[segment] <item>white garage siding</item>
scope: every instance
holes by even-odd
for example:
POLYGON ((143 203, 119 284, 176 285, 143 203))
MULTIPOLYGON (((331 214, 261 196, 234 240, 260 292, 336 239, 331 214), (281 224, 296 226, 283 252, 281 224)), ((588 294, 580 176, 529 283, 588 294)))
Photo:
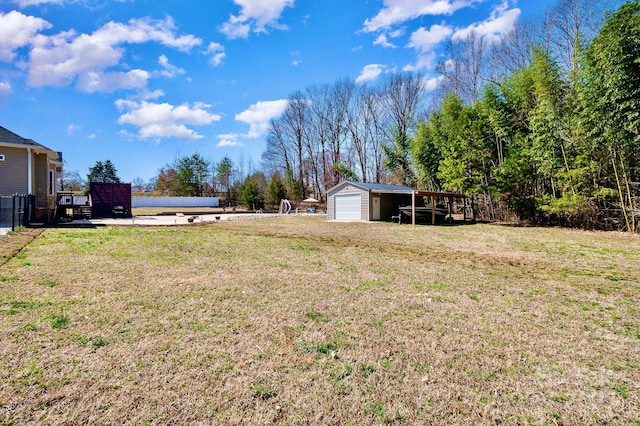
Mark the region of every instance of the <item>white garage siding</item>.
POLYGON ((361 217, 362 198, 360 192, 355 194, 342 194, 334 196, 334 218, 341 220, 361 220, 362 216, 361 217))

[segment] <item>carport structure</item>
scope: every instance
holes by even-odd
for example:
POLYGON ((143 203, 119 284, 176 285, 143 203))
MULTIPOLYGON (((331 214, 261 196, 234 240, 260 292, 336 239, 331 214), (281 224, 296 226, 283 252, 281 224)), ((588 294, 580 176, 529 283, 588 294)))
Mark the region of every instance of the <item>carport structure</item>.
MULTIPOLYGON (((437 206, 436 199, 447 199, 447 204, 446 205, 448 212, 449 220, 452 221, 453 215, 453 203, 454 199, 463 200, 463 219, 467 221, 467 198, 463 193, 445 192, 421 191, 416 190, 411 193, 411 204, 410 215, 413 225, 415 225, 419 206, 416 205, 416 201, 417 197, 426 197, 430 198, 430 205, 426 208, 426 212, 431 214, 431 223, 436 224, 437 206)), ((424 208, 421 212, 425 212, 424 208)))
POLYGON ((452 213, 453 200, 462 200, 464 205, 464 217, 467 221, 467 197, 461 193, 448 192, 420 191, 410 187, 384 184, 344 181, 330 189, 327 193, 327 215, 329 220, 351 220, 372 221, 389 220, 400 215, 400 206, 404 206, 403 211, 411 218, 411 223, 415 225, 417 216, 425 218, 430 214, 432 223, 436 222, 437 199, 447 199, 448 213, 451 219, 452 213), (429 204, 425 204, 425 200, 430 200, 429 204))

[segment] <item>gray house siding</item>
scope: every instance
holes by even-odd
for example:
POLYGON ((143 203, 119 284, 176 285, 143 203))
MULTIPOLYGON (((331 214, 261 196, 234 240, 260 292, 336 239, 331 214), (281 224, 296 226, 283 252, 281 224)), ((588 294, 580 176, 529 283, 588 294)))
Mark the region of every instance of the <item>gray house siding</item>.
POLYGON ((52 197, 48 195, 49 172, 50 168, 46 154, 34 154, 33 166, 34 165, 33 171, 34 175, 34 194, 36 198, 36 207, 41 208, 52 207, 51 201, 53 201, 52 197))
POLYGON ((25 138, 0 126, 0 195, 29 194, 35 196, 35 210, 34 215, 37 220, 51 218, 55 210, 56 196, 55 182, 60 173, 56 173, 57 166, 62 171, 62 154, 53 150, 30 139, 25 138))
POLYGON ((26 194, 28 190, 28 180, 26 172, 28 163, 27 156, 27 150, 18 148, 0 146, 0 155, 4 155, 4 161, 0 161, 0 195, 26 194))

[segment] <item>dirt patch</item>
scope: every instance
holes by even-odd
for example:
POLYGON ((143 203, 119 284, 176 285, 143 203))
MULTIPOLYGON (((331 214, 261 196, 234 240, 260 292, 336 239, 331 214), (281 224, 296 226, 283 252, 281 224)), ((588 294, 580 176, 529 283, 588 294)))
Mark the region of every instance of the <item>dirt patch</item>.
POLYGON ((35 238, 43 232, 43 229, 33 228, 29 228, 27 229, 23 229, 0 237, 0 266, 4 264, 8 260, 17 254, 35 238))

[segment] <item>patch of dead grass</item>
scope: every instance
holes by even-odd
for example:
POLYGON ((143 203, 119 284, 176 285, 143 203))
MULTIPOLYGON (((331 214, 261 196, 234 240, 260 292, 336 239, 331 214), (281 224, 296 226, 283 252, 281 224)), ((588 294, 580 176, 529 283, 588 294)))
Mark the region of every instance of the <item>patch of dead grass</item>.
POLYGON ((555 229, 507 228, 482 225, 449 227, 332 223, 311 217, 290 217, 271 220, 227 222, 195 227, 144 228, 132 227, 71 230, 50 229, 0 269, 0 420, 22 424, 53 423, 354 424, 492 424, 496 423, 629 424, 640 420, 640 334, 638 240, 621 234, 585 233, 555 229), (66 327, 52 328, 52 319, 67 317, 66 327))

